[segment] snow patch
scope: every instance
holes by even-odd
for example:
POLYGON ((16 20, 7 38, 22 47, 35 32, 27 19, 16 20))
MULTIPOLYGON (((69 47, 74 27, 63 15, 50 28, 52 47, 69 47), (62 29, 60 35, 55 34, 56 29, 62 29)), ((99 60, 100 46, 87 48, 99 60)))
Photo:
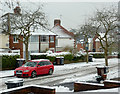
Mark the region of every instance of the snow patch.
POLYGON ((74 90, 70 91, 68 87, 60 86, 56 86, 52 88, 55 88, 56 92, 70 92, 74 92, 72 91, 74 90))

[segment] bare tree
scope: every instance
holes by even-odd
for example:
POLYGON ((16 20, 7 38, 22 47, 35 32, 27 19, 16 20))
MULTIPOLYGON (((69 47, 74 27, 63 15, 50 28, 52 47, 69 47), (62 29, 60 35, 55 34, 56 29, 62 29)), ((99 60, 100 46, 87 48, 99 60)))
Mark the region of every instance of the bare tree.
MULTIPOLYGON (((87 39, 95 37, 94 36, 94 30, 92 29, 94 29, 92 25, 92 23, 88 22, 90 23, 84 23, 86 24, 82 25, 78 31, 79 31, 79 36, 81 34, 83 36, 84 40, 84 46, 86 53, 86 60, 87 58, 86 62, 88 63, 88 58, 89 56, 88 51, 89 41, 88 43, 89 40, 87 39)), ((77 34, 77 36, 78 36, 78 35, 77 34)))
POLYGON ((94 18, 92 18, 93 24, 94 22, 93 26, 95 27, 95 31, 98 39, 99 39, 101 46, 104 51, 105 57, 105 65, 108 66, 108 50, 116 41, 117 30, 116 27, 117 29, 118 14, 116 9, 112 8, 113 9, 103 9, 100 11, 101 10, 97 10, 97 11, 94 18), (100 30, 102 33, 102 35, 100 34, 100 30), (99 29, 102 29, 102 31, 101 30, 99 29))
POLYGON ((33 11, 27 11, 23 10, 21 14, 19 9, 18 8, 15 14, 10 14, 9 12, 8 16, 7 21, 5 21, 3 20, 2 26, 3 32, 10 35, 13 34, 11 35, 16 35, 18 36, 17 39, 23 42, 25 46, 26 57, 26 61, 28 61, 28 49, 29 39, 31 35, 31 33, 38 29, 42 29, 46 28, 48 24, 47 25, 48 21, 47 22, 45 14, 42 10, 42 8, 38 8, 37 10, 33 11), (6 27, 8 24, 8 29, 6 29, 6 27), (23 39, 21 37, 22 35, 23 39))

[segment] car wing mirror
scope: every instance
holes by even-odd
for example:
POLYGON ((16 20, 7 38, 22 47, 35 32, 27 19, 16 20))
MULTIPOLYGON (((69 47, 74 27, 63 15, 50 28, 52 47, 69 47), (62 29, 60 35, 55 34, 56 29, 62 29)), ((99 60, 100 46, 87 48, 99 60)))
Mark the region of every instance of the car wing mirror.
POLYGON ((37 67, 40 67, 40 65, 37 65, 37 67))

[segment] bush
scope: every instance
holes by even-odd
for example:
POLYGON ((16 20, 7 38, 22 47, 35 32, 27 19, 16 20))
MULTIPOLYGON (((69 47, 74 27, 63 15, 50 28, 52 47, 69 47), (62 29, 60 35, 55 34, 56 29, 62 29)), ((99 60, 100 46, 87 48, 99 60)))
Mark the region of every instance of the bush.
POLYGON ((118 54, 118 58, 120 58, 120 51, 118 54))
POLYGON ((36 59, 47 59, 47 56, 45 55, 31 55, 31 60, 36 59))
POLYGON ((75 56, 73 59, 73 61, 85 61, 86 60, 86 56, 82 55, 80 56, 75 56))
POLYGON ((93 56, 93 58, 104 58, 106 56, 103 54, 92 54, 93 56))
POLYGON ((50 60, 51 62, 55 62, 56 58, 55 56, 47 56, 46 58, 50 60))
POLYGON ((11 56, 4 55, 0 57, 2 57, 2 69, 15 69, 16 61, 16 59, 20 57, 19 55, 11 56))
POLYGON ((73 55, 71 54, 66 55, 64 56, 64 60, 67 60, 72 61, 73 57, 73 55))

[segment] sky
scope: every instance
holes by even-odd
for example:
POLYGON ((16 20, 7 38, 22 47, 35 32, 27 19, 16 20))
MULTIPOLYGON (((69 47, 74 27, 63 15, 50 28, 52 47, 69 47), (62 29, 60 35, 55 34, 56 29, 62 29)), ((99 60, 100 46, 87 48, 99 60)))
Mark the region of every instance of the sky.
MULTIPOLYGON (((32 1, 33 0, 28 0, 28 2, 24 1, 26 0, 22 0, 19 2, 23 2, 19 5, 27 9, 31 9, 33 10, 38 7, 42 2, 43 6, 43 10, 45 13, 49 22, 50 26, 50 28, 52 28, 54 24, 54 19, 60 19, 61 21, 61 25, 67 29, 69 30, 71 29, 75 29, 79 27, 79 25, 81 25, 85 23, 83 22, 87 22, 88 18, 94 16, 96 10, 98 9, 102 10, 101 9, 105 7, 106 8, 110 8, 112 6, 116 6, 117 9, 117 5, 119 0, 49 0, 49 3, 48 0, 43 0, 45 1, 40 2, 40 0, 36 0, 32 1)), ((3 9, 8 11, 10 12, 12 11, 7 9, 9 8, 4 8, 3 6, 3 9)))

